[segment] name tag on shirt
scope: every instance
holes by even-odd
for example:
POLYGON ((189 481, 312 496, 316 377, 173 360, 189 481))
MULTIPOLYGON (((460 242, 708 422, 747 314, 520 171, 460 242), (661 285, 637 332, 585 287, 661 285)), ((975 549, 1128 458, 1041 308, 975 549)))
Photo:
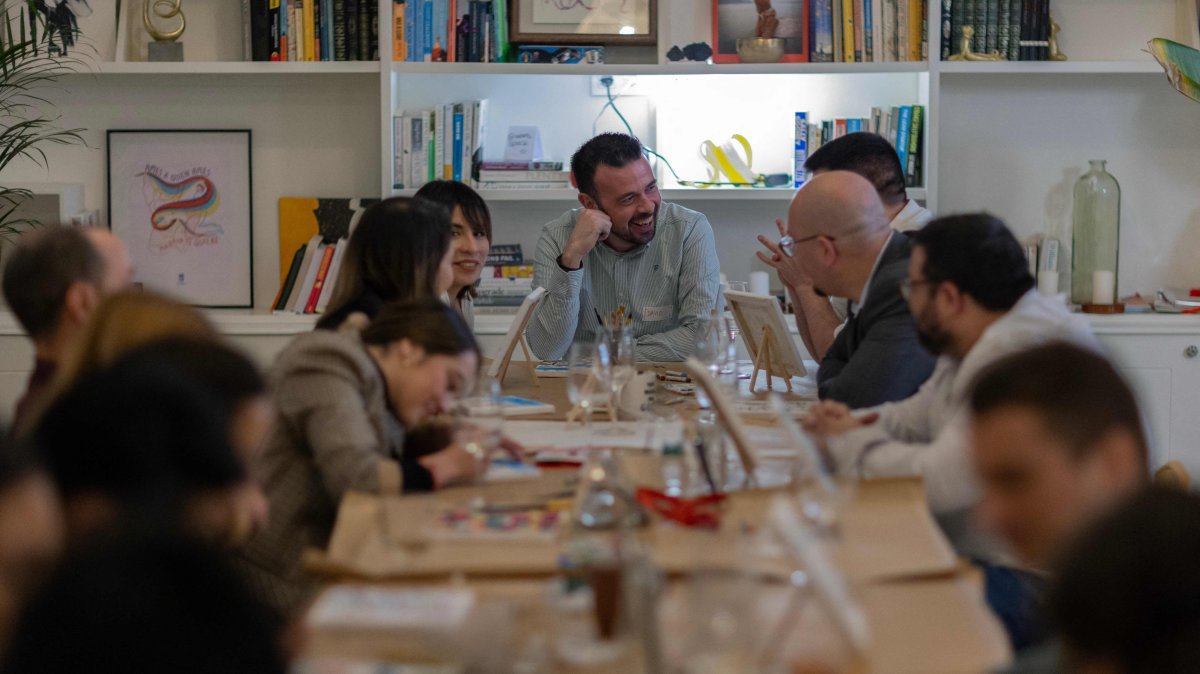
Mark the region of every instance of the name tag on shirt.
POLYGON ((642 321, 647 322, 664 321, 670 319, 671 307, 644 307, 642 310, 642 321))

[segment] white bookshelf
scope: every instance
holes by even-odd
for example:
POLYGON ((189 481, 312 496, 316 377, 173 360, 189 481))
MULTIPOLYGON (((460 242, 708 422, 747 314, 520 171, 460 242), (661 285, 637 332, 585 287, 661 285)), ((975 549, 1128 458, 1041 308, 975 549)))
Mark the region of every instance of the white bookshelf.
MULTIPOLYGON (((1065 62, 801 64, 735 64, 669 63, 661 55, 671 45, 710 40, 709 12, 695 12, 696 0, 660 0, 658 63, 614 63, 594 65, 392 63, 389 40, 380 41, 382 62, 274 63, 236 61, 240 53, 240 11, 221 0, 194 0, 206 18, 189 27, 187 55, 202 60, 179 63, 102 63, 64 80, 63 90, 51 93, 67 126, 87 128, 88 148, 48 148, 50 172, 30 163, 0 177, 21 182, 68 182, 84 184, 86 207, 106 212, 105 130, 115 128, 251 128, 253 133, 255 305, 268 306, 278 285, 277 200, 283 196, 374 196, 412 193, 392 188, 392 116, 399 111, 482 97, 490 100, 488 147, 500 147, 509 124, 539 124, 549 158, 567 161, 573 149, 588 136, 605 99, 591 95, 591 78, 608 75, 637 82, 617 102, 642 139, 669 156, 678 173, 689 179, 705 179, 694 157, 699 139, 722 141, 737 131, 752 138, 756 171, 789 172, 791 112, 806 109, 813 119, 865 116, 872 105, 925 104, 924 184, 908 193, 938 212, 987 209, 1005 218, 1022 236, 1044 231, 1062 212, 1067 167, 1085 167, 1085 155, 1109 156, 1131 213, 1149 232, 1123 226, 1132 254, 1122 266, 1123 289, 1152 290, 1156 284, 1198 284, 1182 258, 1149 251, 1194 249, 1188 230, 1200 208, 1193 186, 1183 190, 1180 176, 1194 176, 1200 169, 1200 138, 1194 133, 1196 109, 1170 90, 1157 64, 1142 49, 1150 36, 1174 37, 1175 0, 1054 0, 1063 50, 1073 58, 1065 62)), ((753 258, 755 234, 773 232, 775 218, 784 217, 791 189, 699 189, 679 187, 659 168, 664 197, 706 212, 714 225, 724 268, 736 279, 761 266, 753 258)), ((531 252, 541 225, 577 201, 572 190, 486 190, 484 196, 493 205, 498 241, 520 243, 531 252)), ((939 3, 933 0, 929 20, 930 54, 938 54, 939 3)), ((622 128, 611 113, 598 124, 598 131, 622 128)), ((612 61, 652 54, 611 50, 612 61)), ((381 25, 387 25, 392 2, 380 0, 381 25)))

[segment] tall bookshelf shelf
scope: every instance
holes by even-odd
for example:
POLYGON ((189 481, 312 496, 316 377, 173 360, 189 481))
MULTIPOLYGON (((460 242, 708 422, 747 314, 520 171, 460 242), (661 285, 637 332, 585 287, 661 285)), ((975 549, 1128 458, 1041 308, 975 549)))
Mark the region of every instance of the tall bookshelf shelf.
MULTIPOLYGON (((865 116, 872 106, 918 103, 926 106, 923 184, 908 193, 936 211, 991 210, 1024 235, 1051 230, 1062 217, 1069 167, 1083 166, 1090 155, 1109 157, 1131 211, 1121 230, 1144 255, 1123 258, 1122 277, 1142 291, 1165 281, 1196 284, 1178 257, 1147 251, 1200 246, 1199 234, 1174 247, 1200 208, 1193 191, 1165 191, 1200 170, 1200 139, 1194 131, 1196 110, 1169 89, 1157 64, 1141 49, 1151 36, 1171 36, 1175 0, 1053 0, 1069 62, 969 63, 930 61, 895 63, 730 64, 670 63, 654 51, 610 52, 613 59, 661 61, 588 65, 394 63, 389 42, 380 45, 382 62, 271 63, 218 60, 176 63, 100 63, 64 80, 63 90, 51 94, 67 126, 87 129, 88 148, 50 148, 50 172, 32 164, 9 170, 0 180, 84 183, 86 207, 106 211, 105 130, 115 128, 249 128, 253 131, 255 304, 261 311, 270 303, 278 282, 277 199, 283 196, 374 196, 412 193, 393 189, 392 115, 454 101, 490 99, 488 158, 498 155, 508 125, 535 124, 542 128, 547 158, 564 160, 591 131, 623 128, 611 111, 599 116, 606 100, 593 94, 593 78, 606 75, 628 80, 617 103, 638 134, 666 155, 683 178, 705 179, 694 157, 699 140, 723 141, 738 132, 749 137, 755 149, 754 169, 768 173, 790 171, 792 112, 806 109, 813 119, 865 116), (1149 235, 1126 223, 1155 223, 1149 235), (1155 164, 1152 152, 1162 152, 1168 160, 1155 164)), ((659 168, 664 197, 706 212, 714 225, 724 268, 736 279, 759 267, 753 256, 755 234, 772 232, 775 218, 784 217, 791 189, 695 189, 678 186, 659 168)), ((575 202, 573 190, 489 190, 499 240, 533 247, 541 225, 575 202)), ((671 45, 709 40, 707 18, 694 10, 701 0, 660 0, 659 54, 671 45)), ((193 39, 236 40, 239 13, 223 5, 212 25, 187 34, 193 39)), ((215 59, 235 58, 241 47, 222 43, 190 54, 215 59)), ((929 0, 930 54, 938 54, 939 1, 929 0)), ((392 2, 380 0, 381 25, 387 25, 392 2)))

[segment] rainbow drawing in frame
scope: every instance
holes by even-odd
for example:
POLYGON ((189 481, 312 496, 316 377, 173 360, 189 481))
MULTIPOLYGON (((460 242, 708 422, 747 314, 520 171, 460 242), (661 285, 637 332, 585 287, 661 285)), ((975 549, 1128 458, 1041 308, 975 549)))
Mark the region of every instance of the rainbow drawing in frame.
POLYGON ((110 228, 129 248, 135 267, 135 282, 201 307, 253 307, 253 252, 250 130, 109 130, 108 135, 108 220, 110 228))

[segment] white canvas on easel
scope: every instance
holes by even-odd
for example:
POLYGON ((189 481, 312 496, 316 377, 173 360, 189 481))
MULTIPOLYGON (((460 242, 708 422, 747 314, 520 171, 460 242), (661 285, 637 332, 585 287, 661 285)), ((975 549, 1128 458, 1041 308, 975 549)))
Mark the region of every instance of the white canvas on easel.
POLYGON ((742 337, 753 360, 755 369, 750 388, 754 389, 759 371, 767 374, 768 388, 772 388, 772 376, 784 378, 788 390, 792 391, 791 378, 804 376, 807 371, 801 354, 790 334, 784 315, 775 297, 736 291, 725 291, 725 298, 738 324, 742 337))
POLYGON ((516 347, 520 345, 525 356, 527 365, 530 369, 531 377, 536 384, 536 378, 534 370, 536 360, 532 354, 524 337, 524 333, 533 311, 546 292, 544 287, 538 287, 526 296, 519 308, 507 332, 504 340, 496 352, 488 369, 487 376, 497 378, 502 384, 516 347))

